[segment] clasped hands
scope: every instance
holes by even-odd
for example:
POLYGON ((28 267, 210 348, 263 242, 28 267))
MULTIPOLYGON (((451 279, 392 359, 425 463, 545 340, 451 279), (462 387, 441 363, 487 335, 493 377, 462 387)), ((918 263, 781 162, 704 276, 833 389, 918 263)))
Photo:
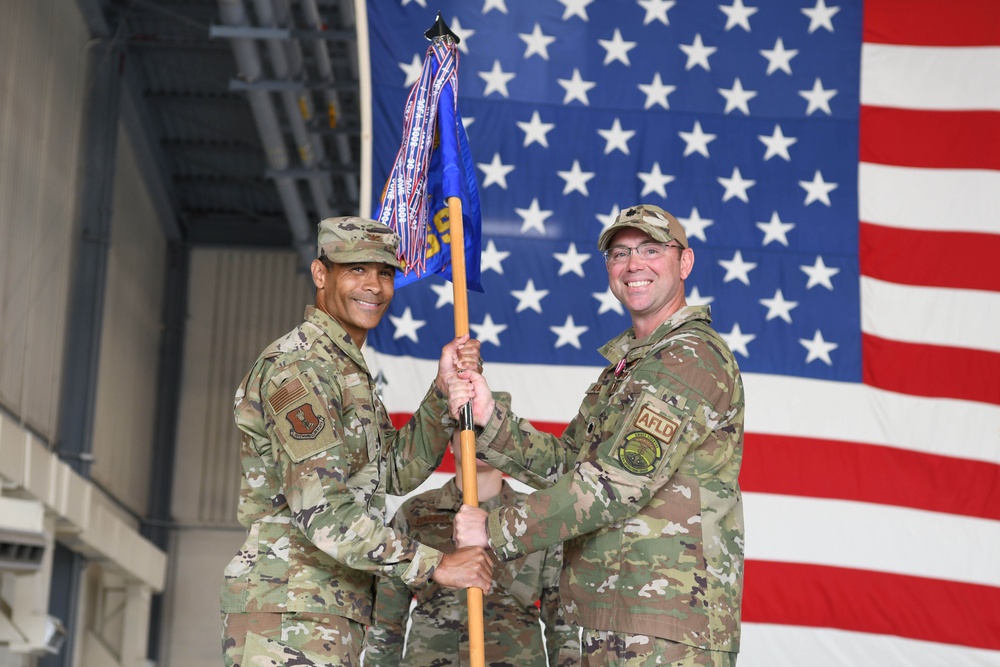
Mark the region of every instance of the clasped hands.
MULTIPOLYGON (((445 555, 431 576, 439 585, 455 588, 466 588, 477 587, 488 593, 492 584, 492 560, 489 554, 485 526, 486 511, 464 505, 456 518, 455 537, 456 551, 445 555), (471 527, 459 532, 458 524, 479 524, 481 535, 475 534, 475 529, 471 527)), ((480 354, 480 342, 465 335, 456 338, 443 348, 435 383, 439 391, 448 397, 450 411, 453 417, 458 418, 458 412, 474 395, 470 378, 461 376, 476 376, 485 387, 481 373, 483 364, 480 354), (459 395, 456 400, 451 397, 456 389, 459 395)), ((488 396, 490 391, 487 386, 485 390, 488 396)))
MULTIPOLYGON (((439 377, 446 381, 449 411, 457 420, 460 412, 467 403, 472 402, 475 426, 484 426, 493 411, 495 404, 491 391, 482 374, 483 366, 480 354, 480 341, 462 335, 443 349, 439 377), (445 358, 453 345, 454 351, 451 363, 447 363, 445 358)), ((487 513, 477 507, 463 505, 456 516, 454 523, 453 541, 457 548, 476 547, 489 548, 486 524, 487 513)))

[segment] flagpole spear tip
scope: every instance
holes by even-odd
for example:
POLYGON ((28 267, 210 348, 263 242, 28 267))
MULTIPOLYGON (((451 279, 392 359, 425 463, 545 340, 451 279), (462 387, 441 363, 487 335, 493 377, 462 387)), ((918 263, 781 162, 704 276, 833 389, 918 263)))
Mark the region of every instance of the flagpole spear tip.
POLYGON ((451 38, 454 44, 460 43, 460 39, 449 27, 443 19, 440 11, 438 11, 435 23, 424 33, 425 37, 429 40, 451 38))

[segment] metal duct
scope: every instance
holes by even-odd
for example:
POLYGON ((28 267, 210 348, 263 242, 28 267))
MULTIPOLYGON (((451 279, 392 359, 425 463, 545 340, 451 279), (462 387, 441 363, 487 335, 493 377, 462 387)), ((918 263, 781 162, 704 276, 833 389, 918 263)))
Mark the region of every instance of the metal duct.
MULTIPOLYGON (((309 169, 315 169, 324 158, 322 141, 307 129, 304 114, 311 113, 311 99, 306 91, 298 95, 289 89, 280 92, 285 111, 303 166, 309 169), (309 101, 308 107, 299 105, 303 101, 309 101)), ((320 219, 332 216, 329 198, 332 194, 330 186, 326 178, 318 172, 307 177, 308 183, 320 219)), ((266 44, 276 80, 291 80, 285 40, 269 39, 266 44)), ((253 0, 257 20, 261 27, 279 27, 271 0, 253 0)))
MULTIPOLYGON (((289 158, 273 101, 267 91, 249 89, 247 95, 264 149, 269 167, 276 172, 285 172, 289 166, 289 158)), ((275 181, 293 237, 293 243, 307 267, 316 255, 312 232, 312 225, 307 217, 296 182, 291 177, 275 175, 275 181)), ((230 41, 241 79, 251 82, 261 79, 262 67, 256 43, 248 38, 232 38, 230 41)), ((219 0, 220 17, 225 25, 236 27, 246 27, 250 25, 245 6, 242 0, 219 0)))
MULTIPOLYGON (((289 78, 293 80, 305 80, 306 76, 301 43, 298 39, 291 39, 283 42, 286 51, 289 78)), ((278 26, 292 28, 291 10, 288 0, 273 0, 274 17, 278 26)), ((315 106, 311 95, 303 93, 298 99, 303 117, 307 119, 315 118, 315 106)), ((311 132, 310 136, 317 160, 321 161, 325 159, 325 146, 322 138, 317 132, 311 132)), ((324 183, 329 191, 329 195, 332 196, 332 186, 327 179, 324 183)))
MULTIPOLYGON (((328 49, 325 40, 318 39, 313 42, 314 55, 320 75, 325 83, 333 84, 335 80, 332 68, 328 49)), ((308 27, 314 30, 322 30, 323 27, 316 0, 302 0, 301 4, 303 13, 308 27)), ((347 165, 352 162, 348 135, 341 133, 334 138, 340 163, 347 165)), ((344 181, 351 203, 357 203, 359 198, 359 191, 357 182, 352 174, 344 174, 344 181)), ((324 91, 327 103, 335 117, 339 110, 340 103, 336 91, 331 86, 324 91)))

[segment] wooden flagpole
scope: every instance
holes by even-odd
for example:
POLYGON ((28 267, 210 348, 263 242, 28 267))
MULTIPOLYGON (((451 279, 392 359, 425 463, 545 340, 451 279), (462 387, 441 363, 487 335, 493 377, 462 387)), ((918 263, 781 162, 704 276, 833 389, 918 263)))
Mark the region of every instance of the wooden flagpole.
MULTIPOLYGON (((450 243, 452 264, 455 333, 456 337, 469 334, 468 297, 467 293, 463 223, 461 199, 457 197, 448 197, 450 243)), ((463 504, 478 508, 478 495, 475 436, 471 402, 465 405, 461 414, 460 446, 462 471, 463 504)), ((483 591, 477 587, 467 588, 468 625, 471 667, 485 667, 484 623, 483 616, 483 591)))
MULTIPOLYGON (((469 334, 469 319, 462 203, 460 197, 452 196, 447 198, 449 217, 450 251, 454 301, 454 328, 456 337, 469 334)), ((472 406, 470 401, 464 406, 460 416, 460 449, 461 453, 463 504, 478 508, 478 490, 476 465, 475 436, 472 406)), ((485 667, 483 600, 484 591, 476 586, 467 589, 468 626, 471 667, 485 667)), ((439 11, 435 24, 424 33, 428 39, 447 39, 457 44, 459 39, 443 20, 439 11)))
MULTIPOLYGON (((460 197, 447 197, 451 258, 451 280, 455 299, 455 337, 469 335, 469 297, 466 279, 465 256, 465 233, 462 220, 462 201, 460 197)), ((479 490, 476 475, 476 434, 472 414, 472 401, 461 407, 459 442, 462 457, 462 503, 473 507, 479 507, 479 490)), ((465 589, 469 618, 469 664, 473 667, 486 667, 486 651, 483 630, 483 589, 475 587, 465 589)), ((423 34, 429 40, 446 40, 452 44, 458 44, 459 38, 448 26, 438 11, 437 20, 423 34)))

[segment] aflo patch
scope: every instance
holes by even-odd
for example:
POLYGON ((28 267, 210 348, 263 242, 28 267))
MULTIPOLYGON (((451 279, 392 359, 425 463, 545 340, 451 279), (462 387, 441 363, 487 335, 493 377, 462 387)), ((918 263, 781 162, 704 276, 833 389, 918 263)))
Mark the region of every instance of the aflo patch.
POLYGON ((641 429, 655 438, 662 440, 669 444, 672 440, 680 423, 674 420, 668 415, 656 410, 649 404, 646 404, 641 407, 638 415, 633 423, 633 427, 641 429))
POLYGON ((311 404, 307 403, 289 411, 285 416, 292 426, 290 433, 291 437, 299 440, 314 439, 322 430, 325 424, 325 419, 321 416, 317 416, 312 408, 311 404))
POLYGON ((624 440, 617 450, 617 457, 622 466, 631 473, 641 475, 649 475, 655 468, 656 464, 663 455, 663 451, 659 441, 647 433, 640 431, 636 431, 625 436, 624 440))

